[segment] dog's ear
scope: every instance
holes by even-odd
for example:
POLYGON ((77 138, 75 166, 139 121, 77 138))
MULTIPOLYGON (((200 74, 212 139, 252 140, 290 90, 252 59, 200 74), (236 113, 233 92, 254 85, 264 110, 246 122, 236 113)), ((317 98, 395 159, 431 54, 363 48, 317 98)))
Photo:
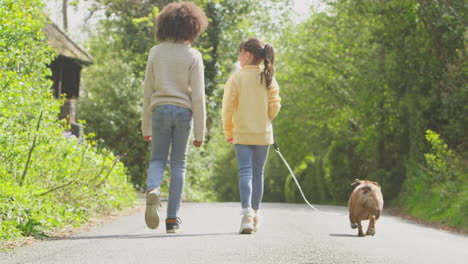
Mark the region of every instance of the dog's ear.
POLYGON ((353 185, 353 187, 361 184, 361 180, 357 179, 355 179, 351 185, 352 187, 353 185))
POLYGON ((373 182, 371 183, 379 187, 380 189, 381 187, 378 182, 374 182, 376 181, 373 182))

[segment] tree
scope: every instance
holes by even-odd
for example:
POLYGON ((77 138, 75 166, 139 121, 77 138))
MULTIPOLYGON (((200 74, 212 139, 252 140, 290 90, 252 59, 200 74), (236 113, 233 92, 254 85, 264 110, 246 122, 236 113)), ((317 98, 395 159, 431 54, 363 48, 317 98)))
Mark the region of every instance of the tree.
MULTIPOLYGON (((432 128, 440 132, 448 141, 448 146, 457 150, 458 154, 466 160, 466 133, 462 135, 461 130, 466 128, 467 100, 463 69, 466 65, 466 48, 462 28, 466 28, 461 18, 467 7, 460 1, 394 1, 329 1, 330 7, 326 12, 313 14, 303 23, 285 29, 283 37, 284 41, 279 58, 281 64, 278 76, 285 100, 280 118, 276 122, 277 141, 282 145, 286 156, 290 157, 292 165, 301 174, 310 157, 323 161, 323 171, 328 191, 335 202, 344 203, 349 190, 341 187, 355 178, 366 178, 380 181, 387 201, 400 197, 400 202, 417 203, 407 207, 415 211, 425 206, 417 201, 411 190, 423 188, 443 188, 424 184, 427 175, 424 155, 430 147, 424 139, 425 129, 432 128)), ((322 179, 323 175, 318 170, 310 181, 322 179)), ((459 163, 453 167, 454 171, 467 170, 459 163)), ((449 180, 447 184, 465 182, 461 176, 458 180, 449 180)), ((464 192, 454 187, 454 195, 464 192)), ((290 193, 290 184, 285 184, 286 191, 290 193)), ((439 195, 440 189, 430 195, 439 195)), ((294 200, 298 197, 293 195, 289 198, 294 200)))

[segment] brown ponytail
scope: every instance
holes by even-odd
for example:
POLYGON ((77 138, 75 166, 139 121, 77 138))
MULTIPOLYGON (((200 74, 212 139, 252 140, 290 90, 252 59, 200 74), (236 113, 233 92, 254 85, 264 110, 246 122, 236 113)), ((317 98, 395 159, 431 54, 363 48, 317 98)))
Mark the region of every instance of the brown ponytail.
POLYGON ((272 85, 273 78, 275 71, 273 64, 274 62, 274 50, 272 46, 268 44, 265 45, 263 41, 253 37, 245 40, 240 43, 239 47, 239 51, 243 50, 251 53, 255 57, 251 63, 258 64, 263 60, 264 65, 264 69, 261 75, 261 80, 263 83, 263 79, 265 79, 266 86, 269 90, 272 85))
POLYGON ((273 64, 274 62, 274 50, 272 46, 268 44, 267 43, 264 47, 264 55, 265 53, 264 62, 264 69, 262 77, 263 80, 263 76, 265 77, 266 85, 267 89, 271 88, 273 78, 275 71, 273 64))

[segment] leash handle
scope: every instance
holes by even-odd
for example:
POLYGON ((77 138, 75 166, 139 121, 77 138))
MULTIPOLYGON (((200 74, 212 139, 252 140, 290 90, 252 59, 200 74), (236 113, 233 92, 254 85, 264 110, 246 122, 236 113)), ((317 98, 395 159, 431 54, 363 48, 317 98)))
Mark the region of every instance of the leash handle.
POLYGON ((276 151, 279 152, 279 148, 275 142, 272 144, 276 151))

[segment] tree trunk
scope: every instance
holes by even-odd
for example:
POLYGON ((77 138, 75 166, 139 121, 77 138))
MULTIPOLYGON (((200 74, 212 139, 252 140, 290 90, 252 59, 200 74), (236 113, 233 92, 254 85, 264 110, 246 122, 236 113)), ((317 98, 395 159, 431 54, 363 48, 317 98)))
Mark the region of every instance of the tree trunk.
POLYGON ((63 0, 62 13, 63 11, 63 27, 65 32, 69 31, 68 30, 68 19, 67 10, 68 4, 68 0, 63 0))

